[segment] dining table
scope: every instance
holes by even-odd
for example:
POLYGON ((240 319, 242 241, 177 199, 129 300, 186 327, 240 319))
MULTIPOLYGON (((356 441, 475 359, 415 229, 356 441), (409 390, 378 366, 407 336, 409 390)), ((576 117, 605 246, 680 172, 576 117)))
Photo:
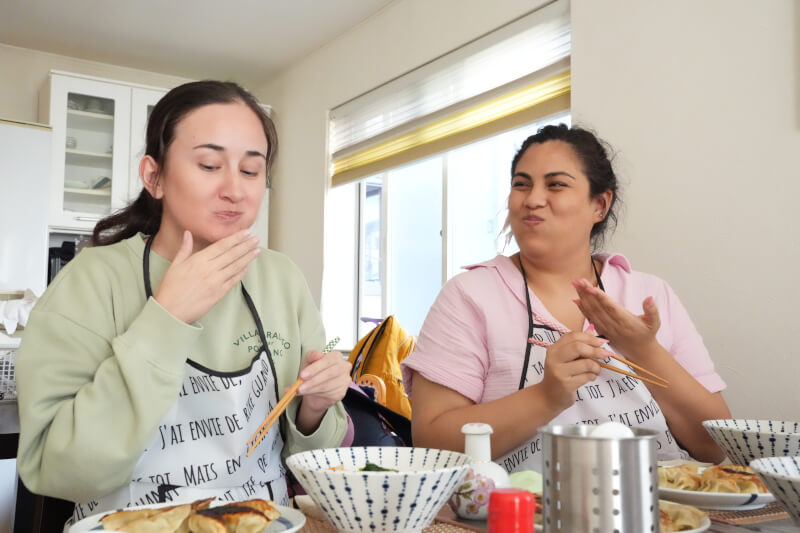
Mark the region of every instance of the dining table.
MULTIPOLYGON (((770 533, 800 533, 800 527, 794 523, 776 502, 760 510, 750 511, 708 511, 711 519, 711 525, 705 532, 712 533, 742 533, 747 532, 770 533)), ((423 533, 457 533, 488 532, 486 521, 466 520, 460 518, 446 505, 440 511, 432 524, 423 530, 423 533)), ((322 520, 315 512, 315 517, 307 516, 305 525, 299 533, 336 533, 335 529, 329 522, 322 520)), ((534 528, 537 533, 543 531, 542 525, 538 525, 534 528)))

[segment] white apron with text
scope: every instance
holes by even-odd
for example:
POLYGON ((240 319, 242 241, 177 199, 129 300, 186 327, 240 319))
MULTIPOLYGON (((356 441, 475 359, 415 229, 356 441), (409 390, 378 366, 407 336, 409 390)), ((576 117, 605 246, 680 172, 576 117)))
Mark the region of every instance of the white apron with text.
MULTIPOLYGON (((688 454, 680 448, 671 433, 659 406, 648 389, 640 380, 601 368, 601 372, 595 380, 577 389, 574 404, 551 420, 550 425, 590 424, 597 425, 610 421, 622 423, 628 426, 648 429, 656 432, 656 450, 658 461, 681 458, 688 459, 688 454)), ((568 330, 559 324, 542 319, 532 308, 530 294, 524 267, 521 260, 519 264, 524 285, 528 322, 524 360, 521 366, 519 389, 538 384, 543 379, 546 354, 546 348, 532 343, 527 339, 534 339, 546 345, 552 345, 568 330)), ((510 473, 526 470, 542 471, 542 438, 536 433, 532 438, 496 461, 510 473)), ((612 358, 607 358, 604 363, 634 374, 635 370, 612 358)), ((599 290, 605 290, 595 263, 591 261, 599 290)), ((613 347, 606 345, 606 349, 613 351, 613 347)), ((584 328, 589 324, 585 321, 584 328)))
MULTIPOLYGON (((260 318, 252 300, 242 283, 241 291, 259 332, 262 349, 247 368, 232 372, 218 372, 187 359, 182 387, 174 404, 161 420, 154 436, 133 469, 131 484, 98 500, 76 504, 71 521, 77 521, 93 514, 128 507, 175 501, 182 502, 213 497, 223 501, 236 501, 257 498, 271 500, 282 505, 288 505, 288 491, 281 456, 284 443, 279 424, 275 424, 250 456, 246 457, 247 443, 278 401, 278 388, 275 371, 260 318)), ((148 239, 143 256, 143 273, 146 297, 152 297, 149 268, 149 255, 152 239, 148 239)))
POLYGON ((157 433, 136 465, 130 485, 97 501, 76 504, 73 519, 78 520, 95 513, 132 506, 152 504, 167 501, 182 501, 213 497, 227 502, 256 498, 272 500, 282 505, 289 503, 281 456, 283 443, 278 424, 274 425, 265 438, 250 457, 246 456, 247 442, 277 402, 274 380, 266 353, 262 352, 244 373, 214 373, 189 361, 182 389, 176 402, 159 424, 157 433))
MULTIPOLYGON (((579 388, 576 392, 574 404, 550 421, 551 425, 586 424, 598 425, 610 421, 619 422, 631 427, 638 427, 657 431, 656 450, 658 460, 689 459, 688 453, 681 449, 669 430, 661 409, 646 386, 639 380, 603 368, 597 379, 579 388)), ((496 461, 510 473, 525 470, 542 471, 542 437, 537 433, 531 439, 496 461)), ((521 381, 525 387, 537 384, 543 379, 546 348, 533 345, 527 367, 523 370, 521 381)), ((560 337, 560 333, 551 330, 545 326, 536 325, 533 337, 552 343, 560 337)), ((609 357, 605 363, 631 372, 635 370, 609 357)))

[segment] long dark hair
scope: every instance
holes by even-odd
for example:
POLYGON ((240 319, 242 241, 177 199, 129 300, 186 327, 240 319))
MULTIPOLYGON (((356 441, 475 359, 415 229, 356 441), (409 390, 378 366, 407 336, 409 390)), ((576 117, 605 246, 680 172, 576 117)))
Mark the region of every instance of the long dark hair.
MULTIPOLYGON (((262 123, 268 143, 266 157, 267 188, 270 186, 270 170, 277 151, 277 134, 274 124, 253 95, 236 83, 208 80, 183 84, 171 90, 154 106, 147 125, 145 155, 152 156, 160 170, 164 168, 168 149, 174 139, 175 129, 182 119, 193 110, 208 105, 241 102, 248 106, 258 117, 262 123)), ((162 203, 143 188, 139 195, 129 206, 99 221, 94 227, 91 245, 109 245, 131 237, 140 232, 149 235, 154 235, 160 227, 162 212, 162 203)))
POLYGON ((612 151, 609 145, 601 140, 591 131, 578 127, 567 127, 564 123, 556 125, 546 125, 525 140, 512 161, 511 170, 512 180, 515 173, 517 164, 527 149, 534 144, 542 144, 546 142, 555 140, 564 142, 570 145, 581 162, 583 171, 586 175, 590 184, 590 195, 594 197, 607 191, 611 191, 613 195, 605 217, 600 221, 594 224, 590 233, 592 244, 595 249, 602 245, 606 235, 616 227, 618 219, 617 206, 620 202, 618 180, 612 165, 612 151))

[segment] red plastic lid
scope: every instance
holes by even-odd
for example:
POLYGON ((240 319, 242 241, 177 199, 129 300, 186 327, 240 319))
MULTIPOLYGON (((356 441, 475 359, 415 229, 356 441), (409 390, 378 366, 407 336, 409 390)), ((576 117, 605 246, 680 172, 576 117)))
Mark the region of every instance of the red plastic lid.
POLYGON ((491 491, 488 510, 488 532, 493 533, 530 533, 534 531, 534 524, 535 502, 533 495, 527 490, 511 488, 502 488, 491 491))

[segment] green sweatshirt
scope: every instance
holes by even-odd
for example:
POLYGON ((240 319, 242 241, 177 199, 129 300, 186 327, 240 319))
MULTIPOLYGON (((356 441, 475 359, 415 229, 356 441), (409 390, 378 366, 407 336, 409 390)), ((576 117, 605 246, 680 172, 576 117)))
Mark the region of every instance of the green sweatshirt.
MULTIPOLYGON (((142 263, 144 243, 141 234, 113 245, 85 249, 58 274, 32 311, 17 357, 16 372, 21 427, 17 462, 20 476, 31 492, 82 502, 101 497, 129 484, 135 465, 157 431, 160 421, 179 395, 187 358, 216 371, 235 371, 248 367, 262 342, 238 284, 199 321, 189 325, 177 319, 151 298, 145 298, 142 263)), ((302 357, 311 349, 322 349, 325 343, 323 325, 301 272, 286 256, 265 248, 249 269, 243 281, 261 319, 278 376, 279 393, 297 379, 302 357)), ((341 402, 328 411, 314 434, 305 436, 293 425, 300 400, 295 399, 281 418, 285 438, 284 456, 303 450, 339 446, 347 430, 347 419, 341 402)), ((170 262, 151 251, 150 268, 152 289, 154 294, 170 262)))

